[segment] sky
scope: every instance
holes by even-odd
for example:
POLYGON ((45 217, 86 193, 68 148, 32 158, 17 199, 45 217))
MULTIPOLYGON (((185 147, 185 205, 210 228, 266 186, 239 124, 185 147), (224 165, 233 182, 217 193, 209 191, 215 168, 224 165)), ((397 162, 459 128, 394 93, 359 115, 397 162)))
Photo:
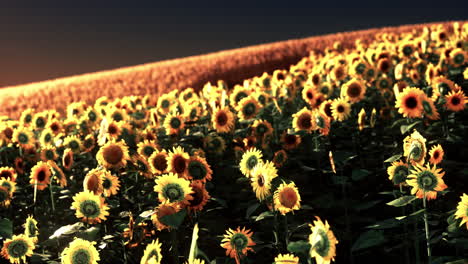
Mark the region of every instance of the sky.
POLYGON ((457 1, 452 4, 448 1, 443 1, 433 5, 426 1, 420 3, 409 1, 403 7, 396 7, 396 2, 388 1, 388 6, 380 7, 370 4, 358 7, 349 1, 345 5, 335 1, 235 1, 236 5, 221 1, 172 1, 168 4, 161 4, 155 1, 137 5, 126 1, 100 1, 91 5, 86 5, 86 1, 76 1, 78 4, 67 1, 48 2, 44 0, 28 6, 15 3, 0 4, 0 87, 33 82, 91 72, 106 70, 152 62, 283 40, 377 27, 451 20, 468 20, 467 1, 457 1))

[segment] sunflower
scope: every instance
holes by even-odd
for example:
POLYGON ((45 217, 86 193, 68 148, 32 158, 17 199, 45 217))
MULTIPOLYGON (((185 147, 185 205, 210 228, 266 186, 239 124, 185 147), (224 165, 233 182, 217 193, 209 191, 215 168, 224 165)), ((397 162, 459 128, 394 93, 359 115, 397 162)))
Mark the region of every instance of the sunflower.
POLYGON ((430 98, 423 94, 421 98, 421 100, 425 116, 429 119, 432 120, 437 120, 441 117, 440 116, 438 112, 437 109, 434 104, 434 101, 430 98))
POLYGON ((225 151, 226 145, 225 140, 220 136, 214 133, 212 133, 205 137, 203 144, 203 148, 208 152, 220 155, 225 151))
POLYGON ((163 173, 167 172, 168 164, 168 155, 166 151, 164 150, 161 151, 155 150, 148 159, 148 162, 150 166, 150 168, 153 174, 159 175, 163 173))
POLYGON ((80 139, 75 135, 71 135, 73 136, 68 136, 64 139, 63 144, 63 146, 72 150, 75 154, 79 153, 82 148, 82 143, 80 139))
POLYGON ((126 166, 127 162, 130 158, 128 153, 129 151, 124 141, 108 141, 105 145, 101 147, 99 151, 97 152, 96 157, 98 164, 108 169, 118 169, 126 166))
POLYGON ((347 76, 347 69, 345 65, 340 65, 342 64, 335 66, 332 70, 330 74, 331 80, 335 81, 336 82, 344 80, 347 76))
POLYGON ((219 134, 220 133, 225 133, 229 132, 234 128, 235 122, 234 114, 229 110, 229 107, 225 106, 227 107, 221 108, 216 108, 213 112, 211 121, 213 126, 219 134))
POLYGON ((88 264, 97 264, 100 259, 99 254, 97 250, 94 246, 96 242, 92 242, 79 238, 75 238, 69 245, 69 246, 64 249, 61 254, 61 264, 79 264, 83 263, 88 264))
POLYGON ((396 100, 395 107, 398 108, 398 112, 404 115, 404 117, 415 118, 421 117, 424 109, 423 107, 422 100, 424 92, 418 88, 408 87, 404 88, 403 92, 397 95, 396 100))
POLYGON ((120 109, 116 107, 110 106, 112 107, 107 107, 106 111, 106 115, 109 120, 120 121, 124 121, 128 119, 128 116, 126 112, 122 109, 120 109))
POLYGON ((41 134, 39 140, 41 146, 46 146, 53 145, 54 143, 54 136, 55 138, 54 132, 49 128, 47 128, 43 130, 42 129, 41 134))
POLYGON ((444 152, 444 151, 441 145, 439 144, 440 145, 433 146, 429 152, 429 156, 430 156, 429 162, 434 165, 438 164, 443 160, 444 152))
POLYGON ((170 113, 166 115, 163 125, 166 130, 166 134, 169 135, 179 134, 181 130, 185 127, 183 116, 181 115, 177 112, 170 112, 170 113))
POLYGON ((50 166, 46 163, 41 161, 39 161, 36 165, 31 168, 30 181, 30 182, 33 186, 37 186, 38 191, 39 190, 43 190, 49 185, 50 181, 51 174, 51 170, 50 166))
POLYGON ((179 178, 176 174, 170 172, 170 173, 162 175, 155 180, 156 185, 154 187, 154 191, 158 193, 158 198, 161 203, 167 202, 172 203, 188 204, 193 198, 190 194, 192 193, 192 189, 189 181, 183 178, 179 178))
POLYGON ((62 169, 58 166, 56 162, 52 160, 48 160, 47 163, 50 167, 51 169, 52 175, 55 175, 56 177, 57 182, 59 183, 61 187, 63 187, 67 186, 67 179, 62 169))
POLYGON ((165 229, 169 229, 171 228, 162 222, 162 217, 172 215, 180 211, 181 209, 180 205, 176 203, 171 204, 169 203, 162 203, 157 208, 156 207, 154 212, 151 216, 151 219, 154 226, 160 231, 164 230, 165 229))
POLYGON ((392 61, 388 58, 382 58, 377 61, 377 69, 382 72, 384 73, 388 73, 392 67, 393 66, 392 61))
POLYGON ((274 264, 299 264, 299 257, 297 257, 292 254, 279 254, 274 260, 274 264))
POLYGON ((427 152, 426 146, 425 144, 426 140, 418 131, 414 130, 414 132, 410 135, 405 138, 403 143, 404 155, 409 160, 413 163, 415 163, 424 164, 426 152, 427 152))
POLYGON ((450 62, 453 66, 458 67, 459 67, 467 63, 468 61, 468 56, 466 52, 463 49, 459 48, 455 48, 457 49, 453 49, 450 53, 450 62))
MULTIPOLYGON (((10 204, 13 197, 12 193, 10 192, 8 188, 3 186, 4 185, 0 185, 0 207, 9 207, 10 204)), ((4 180, 0 180, 0 182, 6 181, 4 180)))
POLYGON ((173 150, 169 152, 167 160, 168 160, 168 171, 178 174, 180 177, 184 177, 187 172, 189 156, 190 155, 186 152, 185 152, 183 148, 179 146, 180 147, 173 147, 173 150))
POLYGON ((11 180, 12 181, 16 181, 17 177, 17 174, 14 168, 10 167, 0 167, 0 180, 3 179, 11 180))
POLYGON ((144 140, 140 142, 139 142, 137 146, 138 147, 137 152, 141 155, 147 158, 149 158, 153 153, 155 151, 159 148, 158 147, 156 140, 144 140))
POLYGON ((464 193, 461 197, 461 201, 458 204, 457 209, 455 213, 455 219, 461 218, 460 226, 463 226, 461 225, 466 224, 466 228, 468 229, 468 195, 464 193))
POLYGON ((238 116, 240 121, 247 120, 254 118, 255 118, 260 109, 259 103, 258 102, 255 98, 251 97, 246 97, 241 100, 238 105, 236 109, 238 112, 238 116))
POLYGON ((319 131, 321 134, 325 136, 328 135, 330 128, 330 119, 322 112, 317 109, 315 109, 312 114, 313 118, 314 125, 315 129, 319 131))
POLYGON ((311 111, 305 107, 298 111, 297 113, 293 114, 292 126, 295 131, 302 131, 310 132, 315 129, 315 124, 312 119, 312 111, 311 111))
POLYGON ((235 259, 237 264, 240 264, 240 259, 246 255, 247 255, 248 251, 255 251, 251 247, 257 245, 251 238, 253 233, 248 229, 239 227, 235 230, 229 228, 224 235, 224 237, 221 242, 220 246, 226 249, 226 255, 230 257, 235 259))
POLYGON ((316 219, 310 226, 312 233, 309 237, 309 242, 311 246, 310 252, 311 258, 315 258, 317 264, 328 264, 335 260, 334 259, 336 255, 336 245, 338 242, 333 233, 330 229, 328 222, 323 223, 320 218, 316 215, 316 219))
POLYGON ((36 113, 33 118, 32 123, 34 129, 38 131, 44 129, 47 123, 47 117, 45 113, 43 112, 39 113, 36 113))
POLYGON ((140 175, 146 178, 150 179, 154 178, 151 168, 148 162, 147 158, 139 154, 135 154, 132 158, 132 163, 136 168, 139 174, 140 175))
POLYGON ((14 159, 15 171, 19 174, 24 174, 25 163, 23 158, 21 157, 17 157, 14 159))
POLYGON ((191 156, 188 162, 187 169, 187 173, 186 175, 188 179, 192 180, 201 181, 204 183, 211 180, 213 171, 211 170, 210 165, 209 165, 204 157, 196 156, 191 156))
POLYGON ((400 57, 404 58, 408 58, 412 56, 415 51, 416 50, 413 42, 409 41, 402 41, 399 46, 400 57))
POLYGON ((161 248, 162 244, 161 243, 160 244, 158 239, 155 240, 154 240, 149 244, 148 244, 141 259, 140 264, 149 264, 153 263, 156 264, 160 264, 162 260, 163 257, 161 253, 161 248))
POLYGON ((26 257, 32 256, 35 246, 32 238, 30 238, 23 234, 15 235, 10 239, 5 240, 1 251, 1 255, 6 259, 7 259, 12 263, 18 263, 18 264, 22 262, 26 263, 26 257))
POLYGON ((401 161, 395 161, 393 162, 392 162, 391 166, 387 168, 387 172, 389 177, 389 180, 393 182, 395 186, 396 185, 404 184, 406 181, 407 177, 409 173, 408 168, 408 164, 405 163, 401 161))
POLYGON ((83 152, 91 152, 94 148, 96 144, 96 142, 95 138, 93 134, 87 134, 83 142, 83 152))
POLYGON ((297 148, 300 144, 302 140, 300 136, 298 135, 290 134, 285 131, 282 135, 281 138, 281 142, 283 143, 283 147, 287 150, 291 150, 297 148))
POLYGON ((151 236, 151 234, 147 229, 148 224, 144 222, 141 222, 137 224, 136 225, 132 215, 131 213, 129 216, 129 222, 128 227, 125 228, 122 234, 123 237, 128 239, 124 244, 126 247, 131 248, 137 247, 144 239, 151 236))
POLYGON ((20 122, 20 126, 26 127, 31 125, 34 113, 34 109, 30 108, 29 108, 25 110, 21 113, 21 115, 19 119, 20 122))
POLYGON ((101 174, 102 183, 103 191, 105 197, 109 197, 117 194, 120 187, 120 182, 117 176, 112 175, 109 171, 103 170, 101 174))
POLYGON ((247 150, 243 155, 239 165, 241 172, 245 175, 243 176, 250 177, 251 173, 255 166, 261 163, 263 163, 262 159, 262 155, 263 156, 261 151, 255 148, 250 148, 252 149, 247 150))
POLYGON ((77 218, 82 218, 82 221, 86 222, 90 224, 100 223, 102 220, 106 220, 106 216, 110 214, 108 213, 109 207, 104 202, 104 198, 94 194, 93 192, 87 191, 82 192, 78 193, 73 197, 73 201, 71 209, 76 210, 75 214, 77 218))
POLYGON ((12 138, 12 142, 16 143, 23 148, 27 148, 34 147, 35 143, 35 140, 34 135, 28 128, 24 127, 18 127, 14 130, 12 138))
POLYGON ((51 119, 47 124, 47 125, 46 129, 50 129, 55 136, 59 135, 63 130, 63 127, 61 122, 57 119, 51 119))
POLYGON ((274 153, 273 160, 272 160, 275 166, 279 168, 283 166, 287 159, 288 158, 287 154, 285 150, 279 150, 274 153))
POLYGON ((257 198, 261 201, 265 200, 271 193, 271 181, 278 176, 276 168, 272 162, 268 161, 263 163, 258 163, 253 169, 250 174, 251 178, 251 183, 253 190, 255 193, 257 198))
POLYGON ((255 135, 259 136, 260 137, 264 137, 273 133, 273 129, 271 123, 265 120, 255 120, 251 127, 255 135))
POLYGON ((63 167, 67 170, 70 170, 74 163, 74 155, 72 150, 68 148, 66 150, 65 148, 62 158, 62 163, 63 167))
POLYGON ((30 215, 29 215, 24 225, 25 229, 25 236, 26 236, 32 239, 34 243, 37 243, 38 239, 39 231, 37 225, 37 221, 30 215))
POLYGON ((442 191, 448 187, 444 182, 442 178, 446 172, 442 172, 442 169, 437 169, 435 165, 431 168, 428 163, 425 167, 417 163, 410 172, 411 173, 406 181, 408 185, 412 186, 411 194, 416 194, 416 198, 427 198, 428 200, 435 199, 438 191, 442 191))
POLYGON ((49 146, 45 146, 47 147, 42 148, 40 154, 41 159, 42 161, 55 160, 58 158, 55 147, 49 146))
POLYGON ((274 204, 274 208, 280 212, 283 215, 294 210, 300 210, 300 204, 301 200, 300 195, 297 188, 293 181, 288 184, 284 183, 280 184, 280 185, 274 193, 273 200, 274 204))
POLYGON ((332 102, 331 106, 331 110, 333 118, 339 121, 343 121, 347 119, 350 116, 351 108, 350 104, 347 102, 345 98, 337 98, 332 102))
POLYGON ((243 99, 249 96, 252 92, 251 90, 242 86, 238 85, 236 85, 231 93, 230 97, 230 101, 231 103, 234 107, 238 105, 242 99, 243 99))
POLYGON ((190 185, 193 191, 192 195, 193 199, 189 201, 189 204, 188 209, 193 212, 202 211, 204 207, 210 198, 210 196, 205 187, 204 183, 200 181, 193 181, 190 185))
POLYGON ((317 97, 318 94, 315 88, 315 87, 309 85, 305 85, 303 89, 302 90, 302 96, 303 100, 311 106, 315 105, 315 104, 317 97))
POLYGON ((104 171, 98 168, 97 168, 90 170, 86 175, 83 181, 83 188, 85 191, 89 191, 94 193, 96 195, 101 195, 103 192, 103 182, 102 175, 104 171))
POLYGON ((465 106, 465 105, 468 101, 468 97, 466 96, 465 95, 463 91, 459 91, 455 92, 456 91, 451 91, 445 96, 446 102, 445 107, 450 110, 456 112, 464 110, 465 106))
POLYGON ((354 78, 344 84, 341 88, 341 97, 346 99, 352 103, 355 103, 360 101, 363 99, 366 92, 366 86, 361 80, 354 78))
POLYGON ((458 86, 452 81, 443 76, 437 76, 439 77, 435 77, 432 81, 432 97, 434 100, 438 98, 441 95, 445 96, 446 95, 451 91, 458 91, 460 90, 458 86))
POLYGON ((85 109, 86 105, 86 103, 82 101, 78 102, 73 102, 68 105, 66 111, 67 109, 67 117, 71 118, 74 117, 78 117, 82 115, 85 109))
POLYGON ((108 124, 107 129, 105 132, 109 140, 115 139, 116 141, 122 133, 122 126, 124 122, 122 121, 115 121, 111 120, 108 124))

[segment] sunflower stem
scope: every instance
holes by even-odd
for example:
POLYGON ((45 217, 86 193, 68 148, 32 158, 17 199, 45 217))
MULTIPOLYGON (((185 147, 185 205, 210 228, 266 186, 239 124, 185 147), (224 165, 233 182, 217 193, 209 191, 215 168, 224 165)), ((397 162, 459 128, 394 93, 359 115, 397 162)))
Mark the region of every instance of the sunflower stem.
POLYGON ((50 196, 52 208, 52 211, 55 212, 55 205, 53 191, 53 177, 50 182, 49 190, 50 192, 50 196))
MULTIPOLYGON (((415 259, 416 259, 415 263, 418 264, 420 263, 419 243, 418 235, 417 222, 419 221, 414 221, 413 225, 414 231, 414 238, 413 243, 414 241, 415 255, 415 259)), ((413 212, 416 212, 416 207, 414 203, 413 204, 413 212)))
POLYGON ((423 202, 424 212, 425 233, 426 239, 426 244, 428 259, 428 263, 430 264, 431 262, 431 256, 430 241, 429 228, 428 221, 428 217, 426 201, 426 192, 424 192, 423 202))
POLYGON ((285 236, 285 247, 287 250, 287 247, 289 243, 289 236, 288 223, 287 214, 285 214, 284 217, 285 221, 284 219, 285 236))
POLYGON ((179 256, 178 248, 177 231, 176 229, 173 229, 170 231, 171 235, 171 243, 172 249, 173 263, 177 264, 179 263, 179 259, 178 254, 179 256))

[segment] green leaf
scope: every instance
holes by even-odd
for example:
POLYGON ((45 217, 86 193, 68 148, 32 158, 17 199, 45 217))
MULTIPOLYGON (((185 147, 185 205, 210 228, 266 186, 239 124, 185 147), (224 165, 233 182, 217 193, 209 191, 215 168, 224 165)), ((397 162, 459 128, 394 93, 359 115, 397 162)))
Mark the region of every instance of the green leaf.
POLYGON ((168 215, 161 217, 161 222, 164 224, 174 228, 178 228, 182 223, 185 218, 186 214, 187 214, 186 209, 184 209, 172 215, 168 215))
POLYGON ((361 180, 368 176, 370 173, 371 172, 365 169, 353 169, 351 178, 353 179, 351 180, 357 181, 361 180))
POLYGON ((12 223, 9 219, 5 218, 0 220, 0 237, 4 239, 9 238, 11 238, 13 233, 13 228, 12 223))
POLYGON ((63 226, 56 230, 53 235, 48 238, 51 239, 57 238, 63 235, 69 235, 77 232, 81 229, 80 228, 84 226, 84 224, 80 222, 77 222, 76 224, 63 226))
POLYGON ((383 231, 379 230, 370 230, 361 234, 354 244, 353 245, 351 249, 352 252, 368 248, 382 244, 385 240, 384 236, 383 231))
POLYGON ((250 205, 247 209, 246 214, 246 218, 249 218, 252 214, 253 213, 258 209, 260 205, 259 203, 254 203, 256 204, 250 205))
POLYGON ((91 227, 87 229, 84 232, 80 233, 80 237, 89 241, 96 241, 98 237, 100 229, 101 228, 95 227, 91 227))
POLYGON ((211 200, 215 201, 216 202, 222 206, 222 207, 226 208, 227 206, 227 204, 225 200, 217 198, 212 197, 211 200))
POLYGON ((271 211, 267 211, 262 213, 256 217, 255 221, 259 221, 269 217, 273 217, 273 213, 271 211))
POLYGON ((400 131, 402 135, 409 131, 417 125, 421 123, 421 121, 417 121, 409 125, 401 125, 400 127, 400 131))
POLYGON ((392 156, 384 161, 384 163, 390 163, 395 161, 401 158, 402 156, 401 152, 400 154, 397 154, 392 156))
POLYGON ((387 203, 387 205, 393 206, 395 207, 399 207, 404 206, 411 203, 413 201, 417 199, 417 197, 415 196, 409 195, 411 196, 404 196, 396 199, 392 201, 387 203))
POLYGON ((300 254, 305 254, 305 255, 309 254, 309 253, 311 246, 308 241, 302 240, 294 242, 292 242, 288 243, 287 250, 292 253, 299 255, 300 254))

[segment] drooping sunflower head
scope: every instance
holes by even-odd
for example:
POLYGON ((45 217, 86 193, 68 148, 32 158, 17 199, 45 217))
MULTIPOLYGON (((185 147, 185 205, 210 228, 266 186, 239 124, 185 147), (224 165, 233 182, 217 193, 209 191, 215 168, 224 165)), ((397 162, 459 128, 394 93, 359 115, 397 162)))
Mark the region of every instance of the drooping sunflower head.
POLYGON ((253 190, 255 193, 257 198, 261 201, 265 200, 269 196, 271 195, 271 181, 278 176, 277 170, 272 162, 268 161, 263 163, 259 163, 255 166, 251 172, 251 183, 253 190))
POLYGON ((188 163, 189 159, 189 155, 182 147, 178 146, 179 147, 174 147, 172 151, 169 151, 168 158, 167 157, 168 163, 168 171, 175 173, 182 177, 187 173, 188 163))
POLYGON ((158 175, 167 172, 168 164, 168 155, 166 151, 164 150, 161 151, 155 150, 148 159, 148 162, 150 166, 152 173, 158 175))
POLYGON ((37 186, 38 191, 39 190, 43 190, 49 185, 50 181, 51 173, 51 169, 49 165, 45 162, 41 161, 39 161, 36 165, 31 168, 30 181, 30 182, 33 187, 37 186))
POLYGON ((330 128, 330 118, 327 116, 322 112, 317 109, 315 109, 312 114, 314 124, 314 128, 320 132, 321 134, 325 136, 329 134, 330 128))
POLYGON ((209 181, 212 179, 212 173, 213 173, 210 167, 205 158, 198 156, 194 156, 189 159, 187 167, 187 174, 188 178, 192 180, 196 180, 204 182, 209 181))
POLYGON ((83 188, 85 191, 89 191, 94 193, 96 195, 101 195, 103 192, 103 187, 102 174, 105 173, 104 171, 99 168, 95 168, 95 169, 90 170, 86 175, 83 181, 83 188))
POLYGON ((293 114, 292 126, 295 131, 303 131, 310 132, 315 129, 315 123, 312 116, 312 111, 311 111, 305 107, 298 111, 297 113, 293 114))
POLYGON ((288 183, 290 184, 283 183, 278 187, 274 194, 273 200, 274 204, 274 208, 280 212, 283 215, 294 210, 300 210, 300 204, 301 200, 300 195, 297 188, 293 182, 288 183))
POLYGON ((273 129, 271 123, 265 120, 255 120, 251 127, 252 127, 253 131, 254 134, 259 137, 264 137, 273 133, 273 129))
POLYGON ((70 170, 74 163, 74 155, 72 150, 68 148, 66 150, 65 148, 62 158, 62 163, 63 167, 67 170, 70 170))
POLYGON ((352 103, 355 103, 360 101, 363 99, 366 92, 366 87, 364 83, 360 80, 354 78, 345 83, 341 88, 341 97, 345 98, 352 103))
POLYGON ((295 256, 292 254, 279 254, 274 260, 274 264, 299 264, 299 257, 295 256))
POLYGON ((424 164, 426 152, 427 152, 426 145, 426 140, 418 131, 414 130, 414 132, 410 135, 405 138, 403 143, 404 155, 407 159, 413 163, 415 163, 424 164))
POLYGON ((457 209, 455 213, 455 217, 456 219, 461 218, 460 226, 463 226, 461 225, 466 224, 466 228, 468 229, 468 195, 464 193, 460 198, 461 198, 461 200, 458 204, 457 209))
POLYGON ((422 105, 424 112, 424 114, 428 119, 433 120, 438 120, 440 117, 436 107, 435 108, 434 101, 430 98, 428 97, 424 94, 421 98, 422 105))
POLYGON ((170 172, 170 173, 159 176, 155 181, 156 184, 153 190, 158 193, 158 198, 161 203, 169 202, 170 203, 174 203, 187 204, 189 200, 193 199, 191 195, 193 190, 190 186, 190 182, 184 178, 180 178, 175 174, 170 172))
POLYGON ((188 209, 191 211, 195 211, 194 212, 203 210, 204 207, 210 198, 210 196, 205 187, 204 183, 200 181, 193 181, 190 185, 193 191, 192 195, 193 199, 189 201, 189 205, 188 209))
POLYGON ((333 262, 336 255, 336 245, 338 242, 333 233, 330 229, 330 227, 327 221, 323 222, 321 220, 317 215, 316 220, 310 225, 312 233, 309 237, 309 242, 311 246, 310 253, 311 257, 316 259, 317 263, 323 263, 329 264, 332 260, 333 262))
POLYGON ((351 106, 350 105, 346 100, 345 98, 338 98, 333 101, 331 105, 331 109, 332 115, 335 120, 342 121, 346 120, 350 115, 351 110, 351 106))
POLYGON ((387 172, 390 180, 392 181, 394 185, 397 185, 405 183, 408 175, 409 173, 408 168, 408 164, 405 163, 401 161, 396 161, 392 162, 391 166, 387 168, 387 172))
POLYGON ((249 97, 243 98, 239 103, 236 109, 238 112, 238 116, 240 121, 247 120, 254 118, 255 118, 260 109, 259 103, 258 102, 254 97, 250 96, 249 97))
POLYGON ((32 256, 35 246, 32 238, 30 238, 23 234, 15 235, 10 239, 5 240, 1 251, 1 255, 6 259, 7 259, 12 263, 18 263, 18 264, 22 261, 26 264, 26 257, 32 256))
POLYGON ((163 257, 161 253, 161 248, 162 244, 161 243, 160 244, 158 239, 156 239, 151 242, 151 243, 147 245, 146 249, 144 251, 143 256, 141 259, 140 264, 151 264, 149 263, 160 264, 161 262, 163 257))
POLYGON ((445 97, 446 102, 445 107, 450 110, 455 112, 462 111, 465 109, 465 104, 468 103, 468 97, 466 96, 465 96, 464 92, 460 90, 461 91, 452 91, 448 93, 445 97))
POLYGON ((151 216, 151 220, 152 220, 154 226, 160 231, 164 230, 165 229, 169 229, 171 228, 167 225, 163 223, 162 219, 166 216, 172 215, 180 211, 181 209, 180 205, 176 203, 162 203, 156 208, 154 212, 151 216))
POLYGON ((395 107, 398 108, 398 112, 402 114, 404 117, 415 118, 421 117, 423 109, 423 107, 421 99, 424 94, 424 92, 418 88, 406 87, 401 93, 397 95, 395 107))
POLYGON ((430 156, 429 162, 434 165, 438 164, 443 160, 444 152, 444 151, 441 145, 439 144, 440 145, 433 146, 429 152, 429 158, 430 156))
POLYGON ((73 198, 73 202, 71 208, 76 210, 75 214, 77 218, 82 218, 82 221, 92 224, 99 223, 103 220, 106 220, 106 216, 110 214, 108 213, 109 207, 104 202, 104 198, 94 194, 93 192, 88 191, 84 191, 76 194, 73 198))
POLYGON ((429 164, 425 167, 417 163, 410 172, 411 173, 408 177, 407 184, 411 186, 411 194, 412 194, 421 199, 425 198, 429 200, 437 198, 437 192, 442 191, 448 187, 444 182, 442 178, 445 174, 441 169, 437 169, 435 165, 431 168, 429 164))
POLYGON ((61 256, 62 263, 67 264, 83 264, 81 263, 90 264, 97 264, 100 259, 99 253, 98 252, 94 245, 96 242, 92 242, 79 238, 75 238, 69 245, 69 246, 62 251, 61 256))
MULTIPOLYGON (((12 193, 6 187, 0 186, 0 207, 9 207, 9 206, 11 202, 12 197, 12 193)), ((3 181, 5 180, 0 180, 3 181)))
POLYGON ((240 169, 243 174, 247 177, 251 177, 251 172, 254 168, 257 165, 263 162, 262 159, 263 156, 261 151, 255 148, 251 148, 244 153, 240 162, 240 169))
POLYGON ((237 260, 235 261, 239 264, 240 259, 248 253, 248 251, 253 251, 252 246, 257 245, 251 238, 253 234, 249 229, 239 227, 235 230, 229 228, 224 235, 224 237, 221 242, 221 247, 226 248, 226 255, 237 260))
POLYGON ((128 160, 130 159, 128 154, 129 150, 124 141, 109 141, 103 146, 102 146, 96 155, 97 160, 99 165, 109 169, 113 168, 114 169, 118 169, 126 166, 128 160))
POLYGON ((25 233, 24 233, 27 237, 32 238, 35 243, 37 242, 38 238, 37 238, 39 234, 39 230, 37 226, 37 222, 32 216, 28 216, 24 225, 25 229, 25 233))

